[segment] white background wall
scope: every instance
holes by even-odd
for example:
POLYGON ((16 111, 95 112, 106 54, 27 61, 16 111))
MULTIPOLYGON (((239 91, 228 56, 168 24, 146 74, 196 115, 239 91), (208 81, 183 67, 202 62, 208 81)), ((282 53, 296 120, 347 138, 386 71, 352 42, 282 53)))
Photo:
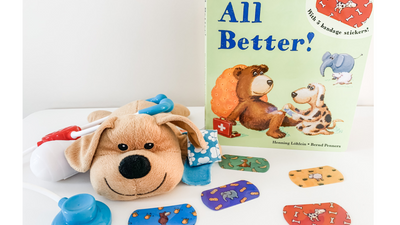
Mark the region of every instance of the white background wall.
MULTIPOLYGON (((204 0, 66 0, 25 0, 23 7, 23 117, 36 111, 52 108, 113 107, 118 107, 133 100, 151 97, 162 92, 175 101, 188 106, 204 106, 204 48, 204 0)), ((363 105, 373 105, 373 46, 371 46, 358 104, 363 105)))

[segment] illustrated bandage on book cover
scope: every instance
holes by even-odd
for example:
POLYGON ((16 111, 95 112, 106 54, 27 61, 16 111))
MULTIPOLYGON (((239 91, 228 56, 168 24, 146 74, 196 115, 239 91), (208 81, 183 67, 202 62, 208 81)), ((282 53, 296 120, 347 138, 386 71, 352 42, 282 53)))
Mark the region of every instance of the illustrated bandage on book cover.
POLYGON ((366 0, 307 0, 293 1, 289 0, 271 1, 206 0, 206 7, 206 129, 214 129, 218 131, 219 140, 221 145, 328 151, 345 151, 349 140, 360 88, 367 60, 373 29, 373 2, 366 0))

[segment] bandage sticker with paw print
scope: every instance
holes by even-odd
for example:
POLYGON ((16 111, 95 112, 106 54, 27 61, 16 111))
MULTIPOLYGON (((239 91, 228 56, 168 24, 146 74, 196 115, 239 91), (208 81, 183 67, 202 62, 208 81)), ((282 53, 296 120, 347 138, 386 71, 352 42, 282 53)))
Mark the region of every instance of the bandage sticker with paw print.
POLYGON ((201 130, 201 132, 207 144, 207 149, 197 148, 195 148, 188 138, 188 161, 190 166, 198 166, 215 162, 217 162, 221 161, 220 147, 218 143, 218 136, 217 131, 213 130, 201 130))
POLYGON ((226 169, 244 171, 255 172, 264 173, 268 171, 270 167, 270 165, 268 161, 264 158, 256 157, 242 156, 225 154, 222 156, 222 160, 219 164, 221 168, 226 169))
POLYGON ((344 181, 344 178, 341 172, 334 168, 330 166, 321 166, 323 167, 319 167, 299 170, 294 170, 289 172, 289 176, 292 182, 296 184, 298 186, 303 188, 326 185, 340 182, 344 181))
POLYGON ((244 180, 239 181, 235 182, 225 185, 207 190, 201 193, 201 198, 203 202, 206 206, 212 210, 217 211, 230 207, 244 203, 259 197, 260 193, 258 189, 255 185, 248 181, 244 180))
POLYGON ((342 207, 337 204, 332 202, 326 203, 309 204, 295 205, 286 205, 283 210, 284 217, 288 224, 293 225, 336 225, 351 225, 351 220, 350 215, 342 207))

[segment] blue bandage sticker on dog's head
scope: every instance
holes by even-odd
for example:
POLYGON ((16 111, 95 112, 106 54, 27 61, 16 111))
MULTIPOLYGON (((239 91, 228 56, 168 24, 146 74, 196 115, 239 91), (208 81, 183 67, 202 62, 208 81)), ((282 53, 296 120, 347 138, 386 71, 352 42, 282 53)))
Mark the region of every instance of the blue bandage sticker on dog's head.
POLYGON ((211 181, 211 168, 213 163, 221 161, 220 147, 219 147, 217 135, 217 131, 213 130, 200 130, 207 144, 207 149, 195 148, 188 138, 188 158, 185 162, 184 167, 184 173, 182 179, 183 182, 189 185, 208 185, 211 181))
POLYGON ((198 166, 215 162, 219 162, 221 161, 221 157, 220 150, 218 142, 218 136, 217 131, 213 130, 201 130, 202 136, 203 134, 204 139, 207 143, 207 149, 197 148, 194 147, 192 143, 188 140, 188 157, 189 165, 192 166, 198 166))

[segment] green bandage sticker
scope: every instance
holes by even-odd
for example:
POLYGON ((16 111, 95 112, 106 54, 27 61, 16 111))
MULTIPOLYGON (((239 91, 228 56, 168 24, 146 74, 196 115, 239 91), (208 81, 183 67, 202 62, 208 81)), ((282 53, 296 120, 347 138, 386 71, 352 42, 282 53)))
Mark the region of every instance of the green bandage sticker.
POLYGON ((257 172, 264 173, 268 171, 270 167, 269 163, 266 159, 257 157, 231 155, 226 154, 222 156, 222 160, 219 164, 221 168, 226 169, 242 171, 257 172))

